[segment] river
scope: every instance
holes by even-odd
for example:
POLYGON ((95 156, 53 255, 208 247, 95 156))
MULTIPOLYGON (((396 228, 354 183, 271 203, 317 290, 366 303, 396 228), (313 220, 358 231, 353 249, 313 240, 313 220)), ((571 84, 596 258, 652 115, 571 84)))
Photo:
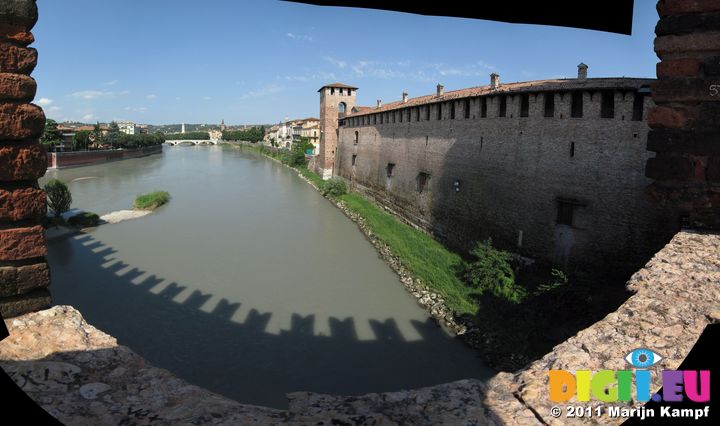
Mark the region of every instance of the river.
POLYGON ((76 306, 91 324, 110 334, 157 366, 169 370, 183 379, 241 402, 286 408, 286 392, 309 391, 352 395, 420 387, 466 378, 485 378, 492 374, 475 353, 433 322, 351 221, 288 168, 255 153, 222 146, 166 147, 161 155, 65 170, 49 170, 41 184, 54 176, 68 183, 73 195, 73 207, 102 214, 131 207, 135 196, 155 190, 169 190, 172 201, 149 216, 116 224, 106 224, 75 237, 52 240, 49 245, 53 303, 76 306))

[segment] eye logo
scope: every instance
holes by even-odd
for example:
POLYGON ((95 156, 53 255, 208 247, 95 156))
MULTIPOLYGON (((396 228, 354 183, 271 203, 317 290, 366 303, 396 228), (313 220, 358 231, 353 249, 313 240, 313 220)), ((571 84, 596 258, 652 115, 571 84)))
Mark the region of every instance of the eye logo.
POLYGON ((663 359, 662 357, 653 351, 645 348, 639 348, 632 351, 626 355, 625 360, 631 365, 636 368, 649 368, 663 359))

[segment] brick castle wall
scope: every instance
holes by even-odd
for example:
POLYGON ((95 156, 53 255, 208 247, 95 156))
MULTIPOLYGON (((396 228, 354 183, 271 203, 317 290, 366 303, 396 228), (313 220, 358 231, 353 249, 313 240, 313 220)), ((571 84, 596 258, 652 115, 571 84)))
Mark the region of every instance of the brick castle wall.
MULTIPOLYGON (((464 99, 456 100, 454 118, 450 117, 451 103, 442 102, 442 120, 437 119, 438 104, 432 104, 429 116, 423 105, 417 112, 414 107, 391 111, 381 118, 376 114, 367 118, 364 125, 356 125, 358 120, 348 119, 340 129, 335 172, 403 217, 432 233, 451 247, 465 250, 477 241, 492 237, 494 245, 566 267, 601 268, 612 266, 631 271, 643 264, 680 229, 675 212, 655 208, 645 189, 652 181, 644 176, 644 164, 651 155, 646 149, 647 125, 646 116, 633 121, 634 90, 614 90, 615 118, 600 118, 601 91, 583 91, 583 118, 571 118, 571 92, 548 92, 555 100, 554 117, 544 117, 544 93, 530 93, 528 117, 520 117, 520 94, 507 93, 506 117, 499 117, 500 96, 486 96, 487 117, 481 117, 481 97, 471 98, 466 119, 464 99), (572 225, 558 224, 560 204, 572 206, 572 225), (425 189, 419 190, 419 173, 427 173, 425 189), (388 164, 393 164, 392 176, 388 176, 388 164)), ((644 96, 644 114, 653 104, 649 96, 644 96)))
POLYGON ((37 8, 34 0, 4 0, 0 5, 0 312, 4 316, 14 316, 50 305, 50 296, 47 288, 51 282, 46 258, 47 248, 42 228, 38 220, 46 214, 46 200, 44 191, 38 188, 37 179, 44 175, 47 166, 46 153, 38 141, 44 130, 45 117, 41 108, 31 103, 36 93, 36 82, 30 75, 37 63, 37 51, 29 46, 34 40, 31 30, 38 18, 37 8))

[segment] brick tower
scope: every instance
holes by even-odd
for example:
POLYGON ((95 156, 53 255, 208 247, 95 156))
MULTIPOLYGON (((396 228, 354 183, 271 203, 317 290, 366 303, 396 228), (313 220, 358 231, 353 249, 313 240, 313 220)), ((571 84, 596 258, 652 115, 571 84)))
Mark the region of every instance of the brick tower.
POLYGON ((320 93, 320 128, 319 153, 316 162, 316 172, 321 175, 323 179, 328 179, 333 175, 335 154, 338 140, 338 121, 355 106, 357 88, 347 85, 339 83, 333 83, 322 87, 318 92, 320 93))

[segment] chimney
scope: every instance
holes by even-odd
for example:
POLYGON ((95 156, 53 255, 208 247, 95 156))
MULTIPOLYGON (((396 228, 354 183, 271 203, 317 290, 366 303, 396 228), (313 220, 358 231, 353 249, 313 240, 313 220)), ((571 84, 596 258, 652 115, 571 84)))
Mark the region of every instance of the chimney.
POLYGON ((578 66, 578 80, 583 81, 587 80, 587 72, 588 66, 585 64, 581 62, 578 66))
POLYGON ((377 101, 377 108, 383 107, 382 106, 382 101, 383 100, 379 99, 377 101))
POLYGON ((500 85, 499 76, 499 74, 495 73, 493 73, 489 75, 491 79, 490 82, 490 89, 495 90, 493 89, 497 89, 500 85))
POLYGON ((408 94, 407 92, 403 92, 402 95, 402 102, 405 103, 408 101, 408 94))
POLYGON ((438 84, 437 87, 437 95, 438 97, 443 95, 444 93, 444 86, 440 84, 438 84))

